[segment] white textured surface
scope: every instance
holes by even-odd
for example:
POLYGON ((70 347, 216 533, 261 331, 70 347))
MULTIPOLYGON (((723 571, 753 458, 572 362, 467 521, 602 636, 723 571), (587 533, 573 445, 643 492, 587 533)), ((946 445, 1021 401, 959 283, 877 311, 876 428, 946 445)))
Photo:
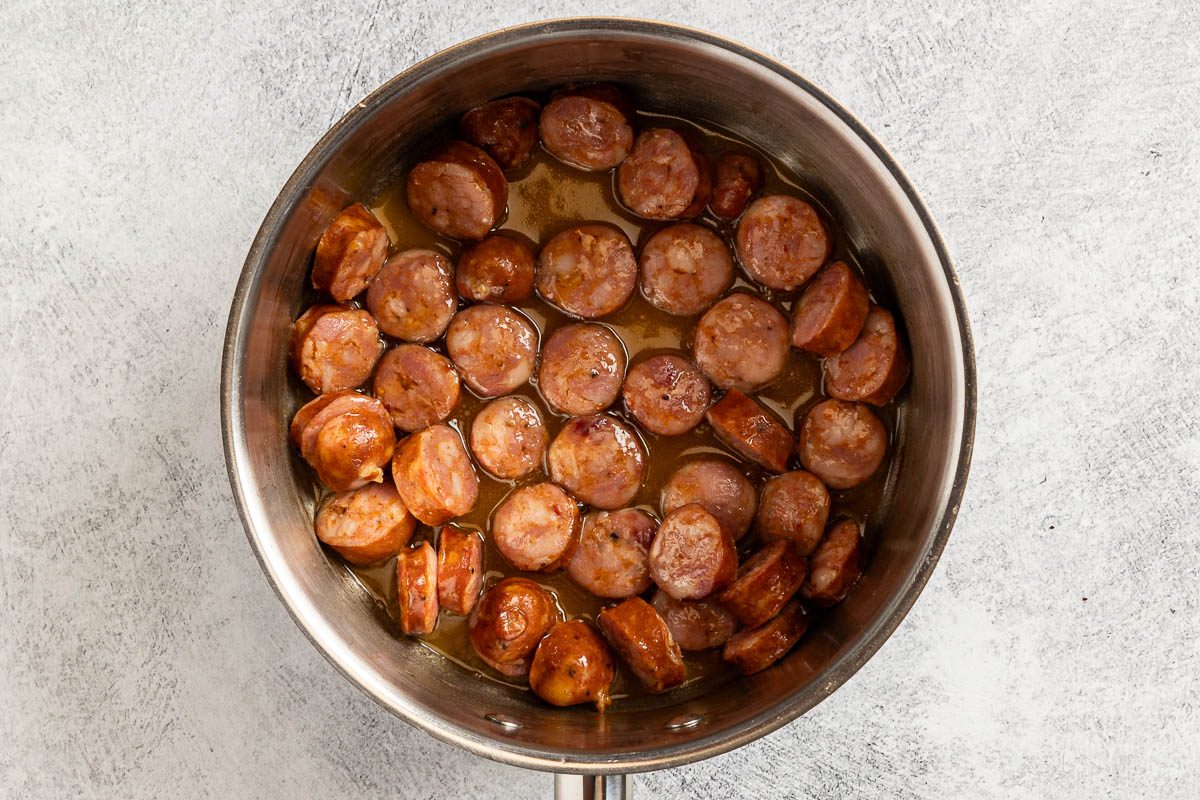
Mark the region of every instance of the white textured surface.
POLYGON ((263 580, 234 513, 222 461, 217 404, 220 343, 232 288, 254 231, 288 173, 331 122, 390 75, 461 39, 518 21, 591 12, 667 18, 735 37, 800 70, 854 110, 908 168, 954 252, 975 330, 979 364, 979 429, 972 477, 955 534, 928 589, 894 637, 851 682, 806 717, 745 749, 695 766, 638 777, 642 797, 1194 797, 1200 778, 1200 621, 1200 429, 1194 402, 1200 377, 1200 127, 1200 15, 1195 4, 1020 2, 964 13, 957 2, 842 3, 710 2, 516 3, 461 13, 429 0, 343 4, 270 0, 174 11, 146 3, 94 4, 9 0, 0 6, 0 386, 0 797, 547 797, 550 778, 472 758, 406 727, 357 692, 310 647, 263 580))

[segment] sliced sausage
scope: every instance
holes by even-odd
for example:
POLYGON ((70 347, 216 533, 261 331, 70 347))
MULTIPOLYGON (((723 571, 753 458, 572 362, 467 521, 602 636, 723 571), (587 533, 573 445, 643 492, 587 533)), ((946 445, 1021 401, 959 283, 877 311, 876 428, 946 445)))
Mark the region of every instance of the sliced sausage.
POLYGON ((392 457, 395 446, 395 436, 390 417, 385 408, 377 399, 352 392, 343 392, 326 400, 324 396, 313 401, 298 411, 292 425, 293 439, 297 441, 303 457, 313 467, 322 483, 337 493, 383 481, 383 468, 392 457))
POLYGON ((556 485, 545 482, 516 489, 497 508, 492 519, 490 529, 492 540, 503 557, 516 568, 525 571, 552 571, 559 568, 578 534, 580 519, 579 507, 573 498, 556 485))
POLYGON ((367 380, 383 349, 375 319, 365 310, 342 306, 320 305, 308 309, 293 325, 291 340, 291 359, 293 368, 306 385, 318 394, 356 388, 367 380))
POLYGON ((483 565, 483 544, 478 534, 448 524, 442 528, 439 534, 437 561, 437 582, 438 604, 442 609, 458 615, 468 615, 474 607, 479 597, 484 578, 483 565))
POLYGON ((728 289, 733 280, 734 272, 732 256, 724 241, 713 230, 691 223, 678 223, 661 229, 652 235, 642 247, 639 263, 641 269, 640 282, 641 292, 652 305, 672 315, 688 316, 700 313, 728 289))
POLYGON ((714 187, 708 208, 718 217, 729 220, 736 219, 745 210, 751 199, 763 186, 764 180, 762 168, 758 160, 751 155, 738 153, 724 153, 715 162, 714 187))
POLYGON ((416 527, 416 522, 392 485, 385 483, 377 483, 334 495, 321 505, 316 518, 315 529, 318 539, 352 564, 367 565, 381 561, 392 556, 408 543, 416 527))
POLYGON ((738 468, 723 458, 706 457, 691 461, 678 468, 670 477, 663 488, 661 499, 661 511, 666 515, 685 505, 698 503, 716 518, 722 529, 733 539, 739 539, 746 533, 755 514, 757 495, 753 484, 738 468))
POLYGON ((674 355, 657 355, 643 361, 633 367, 626 378, 623 390, 625 402, 631 414, 647 430, 658 435, 669 436, 680 435, 692 429, 702 420, 711 400, 711 389, 708 381, 699 369, 684 359, 674 355))
POLYGON ((485 470, 502 479, 520 478, 536 470, 540 465, 549 441, 549 436, 538 408, 523 398, 512 396, 492 400, 477 413, 471 424, 469 441, 472 453, 485 470))
POLYGON ((792 436, 785 424, 772 412, 756 400, 735 389, 730 389, 721 400, 709 408, 705 416, 718 438, 735 452, 776 473, 785 471, 793 443, 792 436))
POLYGON ((425 541, 414 547, 407 548, 399 553, 397 560, 397 599, 400 612, 399 621, 402 630, 408 635, 422 635, 432 633, 436 625, 439 610, 438 599, 437 555, 429 542, 425 541))
POLYGON ((589 223, 564 230, 550 239, 538 255, 535 280, 538 292, 548 301, 569 314, 586 319, 598 318, 618 310, 628 301, 637 283, 637 265, 630 242, 622 230, 606 223, 589 223))
POLYGON ((487 235, 506 212, 508 184, 500 167, 486 152, 468 142, 452 141, 440 148, 427 159, 415 165, 409 173, 406 188, 409 211, 431 231, 456 239, 478 240, 487 235))
POLYGON ((539 585, 526 578, 504 578, 485 593, 469 617, 468 637, 475 651, 488 666, 507 677, 519 677, 528 673, 533 652, 544 635, 559 620, 559 612, 551 595, 539 585))
POLYGON ((357 203, 345 209, 329 223, 317 244, 311 278, 312 286, 319 291, 327 291, 337 302, 346 302, 361 293, 382 266, 387 256, 389 241, 386 229, 363 204, 357 203))
POLYGON ((595 511, 585 516, 581 533, 567 564, 567 572, 574 582, 598 597, 619 599, 641 594, 650 586, 648 557, 650 544, 657 529, 657 522, 649 514, 637 509, 629 508, 613 512, 595 511))
POLYGON ((698 215, 706 206, 712 191, 712 165, 693 136, 665 128, 653 128, 639 134, 630 153, 617 169, 617 187, 625 206, 641 217, 659 220, 689 218, 698 215))
POLYGON ((738 628, 737 618, 716 600, 684 601, 674 599, 664 591, 658 590, 652 600, 652 605, 663 619, 679 647, 686 652, 700 651, 724 645, 738 628))
POLYGON ((900 390, 908 378, 910 363, 908 352, 898 333, 892 314, 879 306, 872 306, 858 338, 845 350, 824 362, 825 387, 828 393, 838 399, 864 402, 879 406, 886 405, 900 390))
POLYGON ((509 307, 485 304, 467 308, 458 313, 450 324, 446 338, 446 349, 469 387, 482 397, 493 397, 509 393, 526 382, 533 373, 537 347, 537 333, 531 322, 509 307))
POLYGON ((556 92, 542 111, 539 122, 540 139, 547 151, 561 161, 588 171, 604 171, 616 166, 625 159, 633 145, 633 109, 628 99, 615 87, 605 84, 593 84, 566 88, 556 92))
POLYGON ((830 512, 830 496, 825 486, 814 474, 801 470, 794 470, 768 479, 764 484, 756 518, 756 528, 763 542, 787 542, 801 556, 807 556, 818 545, 830 512))
POLYGON ((538 386, 543 396, 552 408, 562 413, 576 416, 596 413, 612 405, 620 393, 626 370, 626 354, 620 340, 607 328, 600 324, 586 323, 566 325, 554 331, 543 344, 538 375, 538 386))
POLYGON ((460 134, 464 140, 486 151, 504 171, 516 170, 527 162, 538 142, 538 121, 541 105, 526 97, 514 96, 488 101, 466 112, 460 121, 459 128, 460 134))
POLYGON ((739 259, 751 278, 762 285, 773 289, 792 290, 802 285, 823 266, 831 251, 831 242, 824 225, 814 208, 808 203, 795 197, 784 195, 768 195, 755 200, 745 212, 738 225, 736 242, 739 259))
POLYGON ((392 477, 402 498, 412 514, 421 522, 433 526, 440 525, 471 510, 477 501, 479 492, 479 481, 469 457, 457 432, 446 425, 434 425, 408 436, 397 446, 392 463, 392 477))
POLYGON ((367 307, 379 322, 379 327, 384 333, 406 341, 422 343, 430 342, 440 337, 454 315, 456 306, 450 264, 440 255, 430 250, 412 249, 394 255, 384 265, 369 288, 366 297, 367 307))
POLYGON ((827 486, 837 489, 849 489, 866 481, 881 465, 887 448, 887 434, 883 425, 866 405, 831 399, 817 404, 806 415, 800 427, 797 451, 803 466, 822 480, 827 486))
POLYGON ((732 538, 722 530, 716 519, 699 504, 690 504, 677 509, 664 517, 651 546, 649 559, 651 576, 658 587, 676 599, 683 600, 701 599, 723 588, 734 580, 737 569, 737 555, 732 538))
POLYGON ((533 291, 534 271, 534 252, 530 244, 512 235, 497 233, 488 236, 465 250, 459 259, 455 275, 455 282, 458 292, 464 299, 474 302, 513 303, 526 299, 533 291))
POLYGON ((693 347, 696 363, 717 387, 738 389, 744 392, 753 391, 771 382, 781 374, 786 365, 789 352, 787 319, 765 300, 743 292, 737 292, 713 305, 700 319, 697 325, 693 347))
POLYGON ((608 415, 595 415, 571 419, 553 440, 548 451, 548 464, 552 479, 582 501, 598 508, 611 510, 629 505, 638 492, 645 475, 647 457, 642 442, 630 427, 608 415))
POLYGON ((794 307, 791 339, 793 346, 823 356, 833 356, 849 347, 859 335, 867 318, 869 299, 866 288, 848 265, 839 261, 825 268, 806 288, 794 307))
POLYGON ((529 678, 531 689, 544 701, 557 706, 567 706, 594 702, 601 712, 611 703, 610 689, 615 677, 615 661, 608 645, 597 631, 585 621, 576 619, 557 623, 541 641, 533 658, 529 678))
POLYGON ((726 644, 722 654, 724 659, 734 665, 744 676, 762 671, 784 656, 795 644, 808 628, 809 618, 800 602, 792 602, 772 619, 758 627, 741 631, 733 635, 726 644))
POLYGON ((666 624, 652 606, 639 597, 632 597, 611 608, 607 608, 599 613, 597 621, 606 638, 642 685, 651 692, 661 692, 682 683, 686 677, 686 670, 681 651, 666 624))
POLYGON ((324 425, 334 418, 350 411, 360 411, 364 413, 378 413, 388 419, 387 409, 375 398, 352 391, 342 391, 317 397, 298 410, 291 425, 291 437, 305 459, 311 464, 315 460, 317 436, 324 425))
POLYGON ((800 593, 802 597, 822 606, 830 606, 842 601, 861 576, 863 563, 860 529, 857 523, 850 520, 844 520, 831 527, 825 538, 809 558, 809 573, 800 593))
POLYGON ((387 352, 380 361, 373 380, 373 392, 387 408, 396 427, 405 432, 412 432, 447 419, 457 406, 460 398, 460 382, 458 374, 447 358, 423 346, 414 344, 402 344, 387 352))
POLYGON ((794 551, 787 542, 775 542, 758 551, 739 568, 737 578, 717 598, 725 607, 735 614, 741 623, 749 628, 757 627, 776 615, 798 591, 805 579, 807 568, 806 560, 794 551))

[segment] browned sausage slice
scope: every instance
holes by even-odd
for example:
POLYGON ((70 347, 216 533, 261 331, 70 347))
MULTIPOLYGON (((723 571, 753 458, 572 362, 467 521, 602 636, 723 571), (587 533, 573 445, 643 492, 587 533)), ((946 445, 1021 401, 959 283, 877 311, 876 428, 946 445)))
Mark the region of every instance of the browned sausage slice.
POLYGON ((697 368, 683 358, 671 355, 658 355, 643 361, 630 370, 623 388, 624 399, 630 413, 647 430, 658 435, 671 436, 680 435, 694 428, 702 420, 711 400, 711 390, 707 379, 697 368))
POLYGON ((685 505, 697 502, 716 518, 722 529, 733 539, 740 539, 747 531, 754 517, 757 500, 755 488, 748 478, 734 465, 722 458, 706 457, 686 463, 672 474, 663 488, 661 500, 661 512, 666 515, 685 505))
POLYGON ((442 527, 439 536, 437 566, 437 588, 439 605, 442 609, 458 615, 466 615, 470 613, 478 600, 484 579, 483 564, 483 544, 478 534, 458 528, 452 525, 442 527))
POLYGON ((386 353, 380 361, 373 380, 373 392, 386 406, 396 427, 405 432, 412 432, 447 419, 457 406, 460 398, 460 379, 450 361, 440 354, 416 344, 401 344, 386 353))
POLYGON ((601 712, 611 703, 610 688, 615 678, 615 662, 608 645, 597 631, 585 621, 576 619, 556 624, 542 640, 533 658, 529 679, 532 690, 543 700, 557 706, 567 706, 594 702, 601 712))
POLYGON ((662 220, 694 217, 704 209, 712 192, 712 165, 694 138, 686 134, 664 128, 653 128, 639 134, 630 153, 617 169, 617 188, 625 205, 636 214, 644 218, 662 220))
POLYGON ((379 483, 336 494, 322 504, 316 518, 315 527, 317 538, 352 564, 365 565, 379 562, 393 555, 408 543, 416 527, 416 520, 409 512, 393 486, 386 483, 379 483))
POLYGON ((616 166, 626 158, 633 144, 633 109, 627 98, 616 88, 606 84, 592 84, 583 86, 569 87, 556 93, 543 109, 539 122, 540 138, 547 151, 563 162, 590 171, 604 171, 616 166))
POLYGON ((383 479, 383 468, 391 458, 395 445, 394 429, 385 407, 377 399, 352 392, 342 392, 327 399, 317 398, 298 411, 292 423, 293 440, 297 441, 303 457, 313 467, 321 481, 333 491, 349 491, 383 479))
POLYGON ((545 634, 559 620, 559 612, 552 596, 539 585, 525 578, 507 578, 500 581, 483 595, 469 618, 468 637, 476 653, 491 668, 508 677, 519 677, 528 673, 533 652, 545 634))
POLYGON ((318 393, 334 392, 358 387, 368 379, 383 349, 375 319, 365 310, 342 306, 320 305, 308 309, 293 325, 291 341, 291 359, 294 370, 309 388, 318 393))
POLYGON ((427 228, 439 234, 457 239, 479 240, 485 237, 506 212, 508 184, 500 167, 486 152, 466 142, 452 141, 440 148, 427 159, 415 165, 409 173, 406 189, 409 209, 427 228))
POLYGON ((531 245, 513 235, 497 233, 488 236, 464 251, 459 260, 455 274, 455 284, 460 295, 466 300, 476 302, 513 303, 526 299, 533 291, 534 271, 534 253, 531 245))
POLYGON ((537 407, 523 398, 512 396, 494 400, 483 407, 476 415, 471 424, 469 445, 476 459, 486 471, 503 479, 513 479, 525 476, 539 467, 549 441, 549 435, 537 407))
POLYGON ((763 542, 788 542, 799 556, 807 556, 817 546, 825 527, 830 509, 830 497, 825 485, 813 474, 799 469, 769 478, 764 485, 756 519, 756 527, 763 542))
POLYGON ((805 201, 787 195, 768 195, 755 200, 740 219, 736 236, 739 259, 749 274, 757 282, 772 289, 791 290, 799 287, 818 271, 828 258, 831 250, 830 240, 823 223, 814 208, 805 201))
POLYGON ((734 634, 738 627, 738 621, 734 615, 715 600, 685 601, 677 600, 659 589, 652 598, 652 604, 662 617, 673 637, 684 652, 699 651, 721 646, 734 634))
POLYGON ((463 139, 484 150, 506 171, 517 169, 525 164, 538 142, 538 118, 542 106, 527 97, 514 96, 488 101, 466 112, 460 121, 459 130, 463 139))
POLYGON ((537 346, 537 333, 532 324, 522 315, 507 307, 487 304, 467 308, 456 314, 447 331, 446 344, 447 351, 470 388, 481 397, 493 397, 509 393, 526 382, 533 372, 537 346))
POLYGON ((832 399, 815 405, 806 415, 801 425, 797 449, 802 465, 829 486, 838 489, 849 489, 866 481, 881 465, 887 448, 887 433, 882 423, 865 405, 832 399))
POLYGON ((724 241, 713 230, 691 223, 678 223, 661 229, 652 235, 642 248, 639 262, 641 269, 640 284, 641 292, 652 305, 670 314, 684 316, 698 314, 716 300, 732 284, 734 272, 732 257, 724 241))
POLYGON ((616 509, 628 505, 636 495, 644 478, 647 458, 642 442, 630 427, 607 414, 575 418, 568 422, 551 443, 548 453, 549 470, 553 480, 564 487, 583 502, 602 509, 616 509))
POLYGON ((569 314, 586 319, 598 318, 618 310, 628 301, 637 284, 637 265, 630 242, 622 231, 606 223, 589 223, 564 230, 550 239, 538 256, 535 279, 538 292, 548 301, 569 314))
POLYGON ((359 411, 366 414, 379 413, 387 420, 387 409, 375 398, 348 390, 318 397, 301 408, 294 417, 290 431, 292 440, 300 450, 303 457, 311 464, 315 461, 317 436, 326 423, 338 416, 351 411, 359 411))
POLYGON ((328 292, 336 301, 345 302, 360 294, 379 270, 386 259, 389 242, 386 230, 364 205, 357 203, 345 209, 331 221, 317 244, 311 278, 314 289, 328 292))
POLYGON ((406 341, 423 343, 433 341, 442 335, 454 314, 456 306, 450 263, 440 255, 430 250, 412 249, 394 255, 384 265, 368 289, 366 300, 368 308, 379 322, 379 327, 384 333, 406 341))
POLYGON ((778 613, 800 588, 805 578, 807 567, 805 559, 799 555, 785 542, 776 542, 767 546, 746 561, 738 571, 738 578, 718 596, 718 600, 739 618, 742 624, 752 628, 762 624, 778 613))
POLYGON ((392 463, 392 477, 402 498, 412 514, 423 523, 434 527, 472 510, 478 498, 479 481, 469 457, 457 432, 446 425, 433 425, 407 437, 397 447, 392 463))
POLYGON ((803 292, 795 307, 791 335, 792 346, 823 356, 833 356, 849 347, 859 335, 867 318, 869 299, 866 288, 848 265, 839 260, 821 271, 803 292))
POLYGON ((767 301, 743 292, 737 292, 713 305, 698 321, 693 346, 696 363, 718 387, 739 389, 745 393, 766 385, 780 375, 786 365, 789 352, 787 319, 767 301))
POLYGON ((661 692, 682 683, 686 677, 686 669, 681 652, 666 624, 653 607, 639 597, 626 599, 615 607, 604 609, 598 616, 597 621, 606 638, 640 682, 651 692, 661 692))
POLYGON ((708 409, 706 417, 718 438, 738 454, 759 464, 773 472, 784 472, 787 467, 787 460, 793 445, 792 437, 786 426, 777 416, 756 400, 735 389, 730 389, 721 400, 708 409))
POLYGON ((397 599, 400 612, 399 622, 403 631, 410 635, 422 635, 432 633, 436 625, 439 610, 438 601, 437 555, 428 541, 400 552, 397 559, 397 599))
POLYGON ((739 669, 743 674, 748 675, 762 671, 784 656, 790 650, 806 631, 809 623, 808 617, 800 602, 792 602, 771 620, 756 628, 741 631, 730 638, 723 651, 723 658, 739 669))
POLYGON ((568 324, 554 331, 543 345, 538 376, 538 386, 543 396, 552 408, 562 413, 576 416, 596 413, 610 406, 619 395, 626 368, 626 354, 621 342, 609 329, 599 323, 568 324))
POLYGON ((492 539, 502 556, 517 569, 528 571, 552 571, 558 569, 575 540, 579 529, 580 517, 577 502, 561 489, 549 482, 519 488, 510 494, 495 511, 490 528, 492 539))
POLYGON ((860 529, 857 523, 850 520, 843 520, 832 526, 824 539, 809 559, 809 575, 800 592, 802 597, 822 606, 830 606, 842 601, 861 576, 863 563, 860 529))
POLYGON ((729 220, 736 219, 745 210, 751 199, 762 187, 764 181, 762 169, 758 160, 750 155, 738 153, 724 153, 716 161, 713 193, 709 203, 710 210, 718 217, 729 220))
POLYGON ((838 399, 864 402, 879 406, 886 405, 900 390, 908 378, 910 361, 907 350, 898 333, 891 313, 880 307, 873 306, 857 339, 846 350, 824 362, 825 385, 829 394, 838 399))
POLYGON ((618 599, 640 594, 650 586, 648 558, 649 548, 657 528, 657 522, 649 515, 641 510, 631 508, 612 512, 600 511, 588 513, 584 519, 582 531, 567 564, 567 572, 574 582, 598 597, 618 599))
POLYGON ((701 599, 723 588, 733 581, 737 568, 737 557, 732 538, 722 530, 716 519, 699 504, 691 504, 673 511, 664 518, 651 546, 649 559, 651 576, 658 587, 676 599, 683 600, 701 599))

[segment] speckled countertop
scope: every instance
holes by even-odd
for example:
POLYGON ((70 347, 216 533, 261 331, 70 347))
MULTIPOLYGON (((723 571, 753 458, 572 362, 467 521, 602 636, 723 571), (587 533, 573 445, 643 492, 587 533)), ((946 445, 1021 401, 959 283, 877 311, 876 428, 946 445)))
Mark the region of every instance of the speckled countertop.
POLYGON ((980 410, 973 472, 955 533, 928 588, 896 634, 848 684, 808 715, 761 741, 709 762, 638 777, 641 797, 1194 797, 1200 778, 1200 429, 1194 401, 1200 386, 1200 15, 1195 4, 1015 2, 966 13, 958 2, 731 2, 477 3, 465 14, 439 2, 255 2, 172 9, 149 3, 92 4, 10 0, 0 10, 0 334, 0 796, 19 798, 545 797, 549 777, 474 759, 395 720, 344 680, 305 640, 263 579, 236 517, 222 461, 217 401, 222 333, 233 287, 251 238, 283 181, 320 134, 351 105, 392 74, 461 39, 519 21, 592 12, 677 20, 738 39, 798 69, 845 103, 893 150, 939 221, 958 266, 978 344, 980 410))

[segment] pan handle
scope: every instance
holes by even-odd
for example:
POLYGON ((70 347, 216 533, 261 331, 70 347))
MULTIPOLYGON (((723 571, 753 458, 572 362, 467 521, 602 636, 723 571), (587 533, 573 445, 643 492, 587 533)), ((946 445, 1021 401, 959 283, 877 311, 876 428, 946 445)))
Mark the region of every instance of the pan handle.
POLYGON ((628 775, 592 775, 556 774, 554 778, 554 800, 632 800, 632 778, 628 775))

